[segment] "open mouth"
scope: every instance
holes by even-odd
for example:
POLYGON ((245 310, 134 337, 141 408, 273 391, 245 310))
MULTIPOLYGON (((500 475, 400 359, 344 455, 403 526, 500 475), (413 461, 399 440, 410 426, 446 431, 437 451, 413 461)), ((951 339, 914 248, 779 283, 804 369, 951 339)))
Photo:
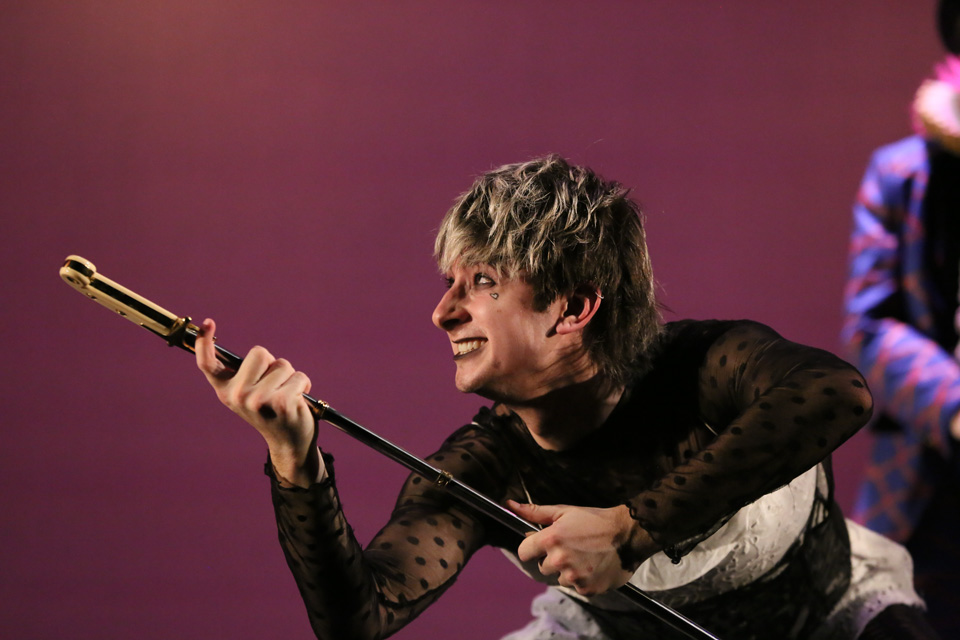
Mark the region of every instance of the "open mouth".
POLYGON ((485 339, 469 339, 459 342, 453 344, 455 351, 454 357, 455 359, 463 357, 479 349, 486 341, 485 339))

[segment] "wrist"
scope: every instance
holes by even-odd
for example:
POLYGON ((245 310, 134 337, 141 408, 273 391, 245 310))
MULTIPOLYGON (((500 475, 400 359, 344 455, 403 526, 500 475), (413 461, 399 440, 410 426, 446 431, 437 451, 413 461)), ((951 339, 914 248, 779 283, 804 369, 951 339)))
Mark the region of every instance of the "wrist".
POLYGON ((324 463, 317 447, 313 446, 304 453, 300 453, 288 450, 269 448, 270 461, 275 475, 281 486, 307 488, 320 481, 326 476, 324 463))
POLYGON ((650 535, 630 514, 629 508, 622 504, 618 509, 622 510, 623 534, 618 542, 617 551, 623 569, 634 573, 643 562, 660 549, 650 535))

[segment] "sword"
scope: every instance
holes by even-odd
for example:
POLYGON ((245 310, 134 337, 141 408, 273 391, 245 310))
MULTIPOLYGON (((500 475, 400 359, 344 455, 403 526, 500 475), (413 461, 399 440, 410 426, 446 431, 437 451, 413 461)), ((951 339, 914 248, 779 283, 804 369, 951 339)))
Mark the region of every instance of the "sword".
MULTIPOLYGON (((187 316, 178 316, 98 273, 93 263, 77 255, 69 255, 60 269, 60 276, 70 286, 94 301, 162 338, 171 346, 194 352, 199 329, 187 316)), ((315 417, 326 422, 434 483, 471 508, 522 536, 529 532, 536 532, 538 528, 486 496, 459 481, 448 472, 438 469, 338 412, 325 401, 303 394, 315 417)), ((685 616, 651 597, 630 582, 617 589, 615 593, 685 635, 696 640, 720 640, 685 616)), ((216 356, 225 366, 235 371, 241 366, 243 358, 215 344, 216 356)))

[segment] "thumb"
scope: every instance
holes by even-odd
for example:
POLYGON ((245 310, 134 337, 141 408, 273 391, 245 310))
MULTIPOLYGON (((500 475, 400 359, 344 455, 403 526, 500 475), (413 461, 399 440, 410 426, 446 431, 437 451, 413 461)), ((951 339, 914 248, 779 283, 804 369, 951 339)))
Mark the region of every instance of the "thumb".
POLYGON ((563 513, 563 505, 541 505, 520 503, 512 500, 507 500, 507 506, 518 515, 533 523, 543 525, 550 525, 563 513))
POLYGON ((195 344, 195 351, 197 366, 202 371, 209 381, 215 388, 221 386, 221 381, 233 377, 233 372, 228 370, 217 358, 214 344, 216 327, 215 322, 209 318, 204 320, 199 327, 195 344))

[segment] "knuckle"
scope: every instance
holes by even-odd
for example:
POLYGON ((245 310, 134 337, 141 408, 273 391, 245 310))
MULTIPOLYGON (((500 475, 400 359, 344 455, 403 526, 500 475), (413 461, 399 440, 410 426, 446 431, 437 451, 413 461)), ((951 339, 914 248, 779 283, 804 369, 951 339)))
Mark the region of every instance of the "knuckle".
POLYGON ((228 385, 223 391, 221 397, 221 401, 228 406, 232 408, 236 407, 238 408, 244 406, 244 398, 239 388, 235 385, 228 385))
POLYGON ((250 393, 248 394, 238 394, 238 405, 248 411, 258 412, 265 403, 260 393, 250 393))
POLYGON ((278 413, 284 416, 295 416, 300 405, 301 400, 299 393, 288 395, 284 400, 284 401, 278 408, 278 413))
POLYGON ((546 548, 552 548, 559 545, 559 537, 555 531, 549 528, 542 530, 540 534, 541 542, 546 548))
POLYGON ((570 559, 569 555, 566 551, 562 550, 555 550, 551 555, 551 560, 554 565, 558 567, 564 568, 570 566, 570 559))
POLYGON ((257 345, 249 350, 247 358, 252 359, 256 362, 272 362, 274 359, 272 355, 264 346, 257 345))
POLYGON ((587 579, 578 573, 573 571, 566 571, 561 574, 561 582, 574 589, 581 595, 592 595, 596 593, 595 589, 589 583, 587 579))

